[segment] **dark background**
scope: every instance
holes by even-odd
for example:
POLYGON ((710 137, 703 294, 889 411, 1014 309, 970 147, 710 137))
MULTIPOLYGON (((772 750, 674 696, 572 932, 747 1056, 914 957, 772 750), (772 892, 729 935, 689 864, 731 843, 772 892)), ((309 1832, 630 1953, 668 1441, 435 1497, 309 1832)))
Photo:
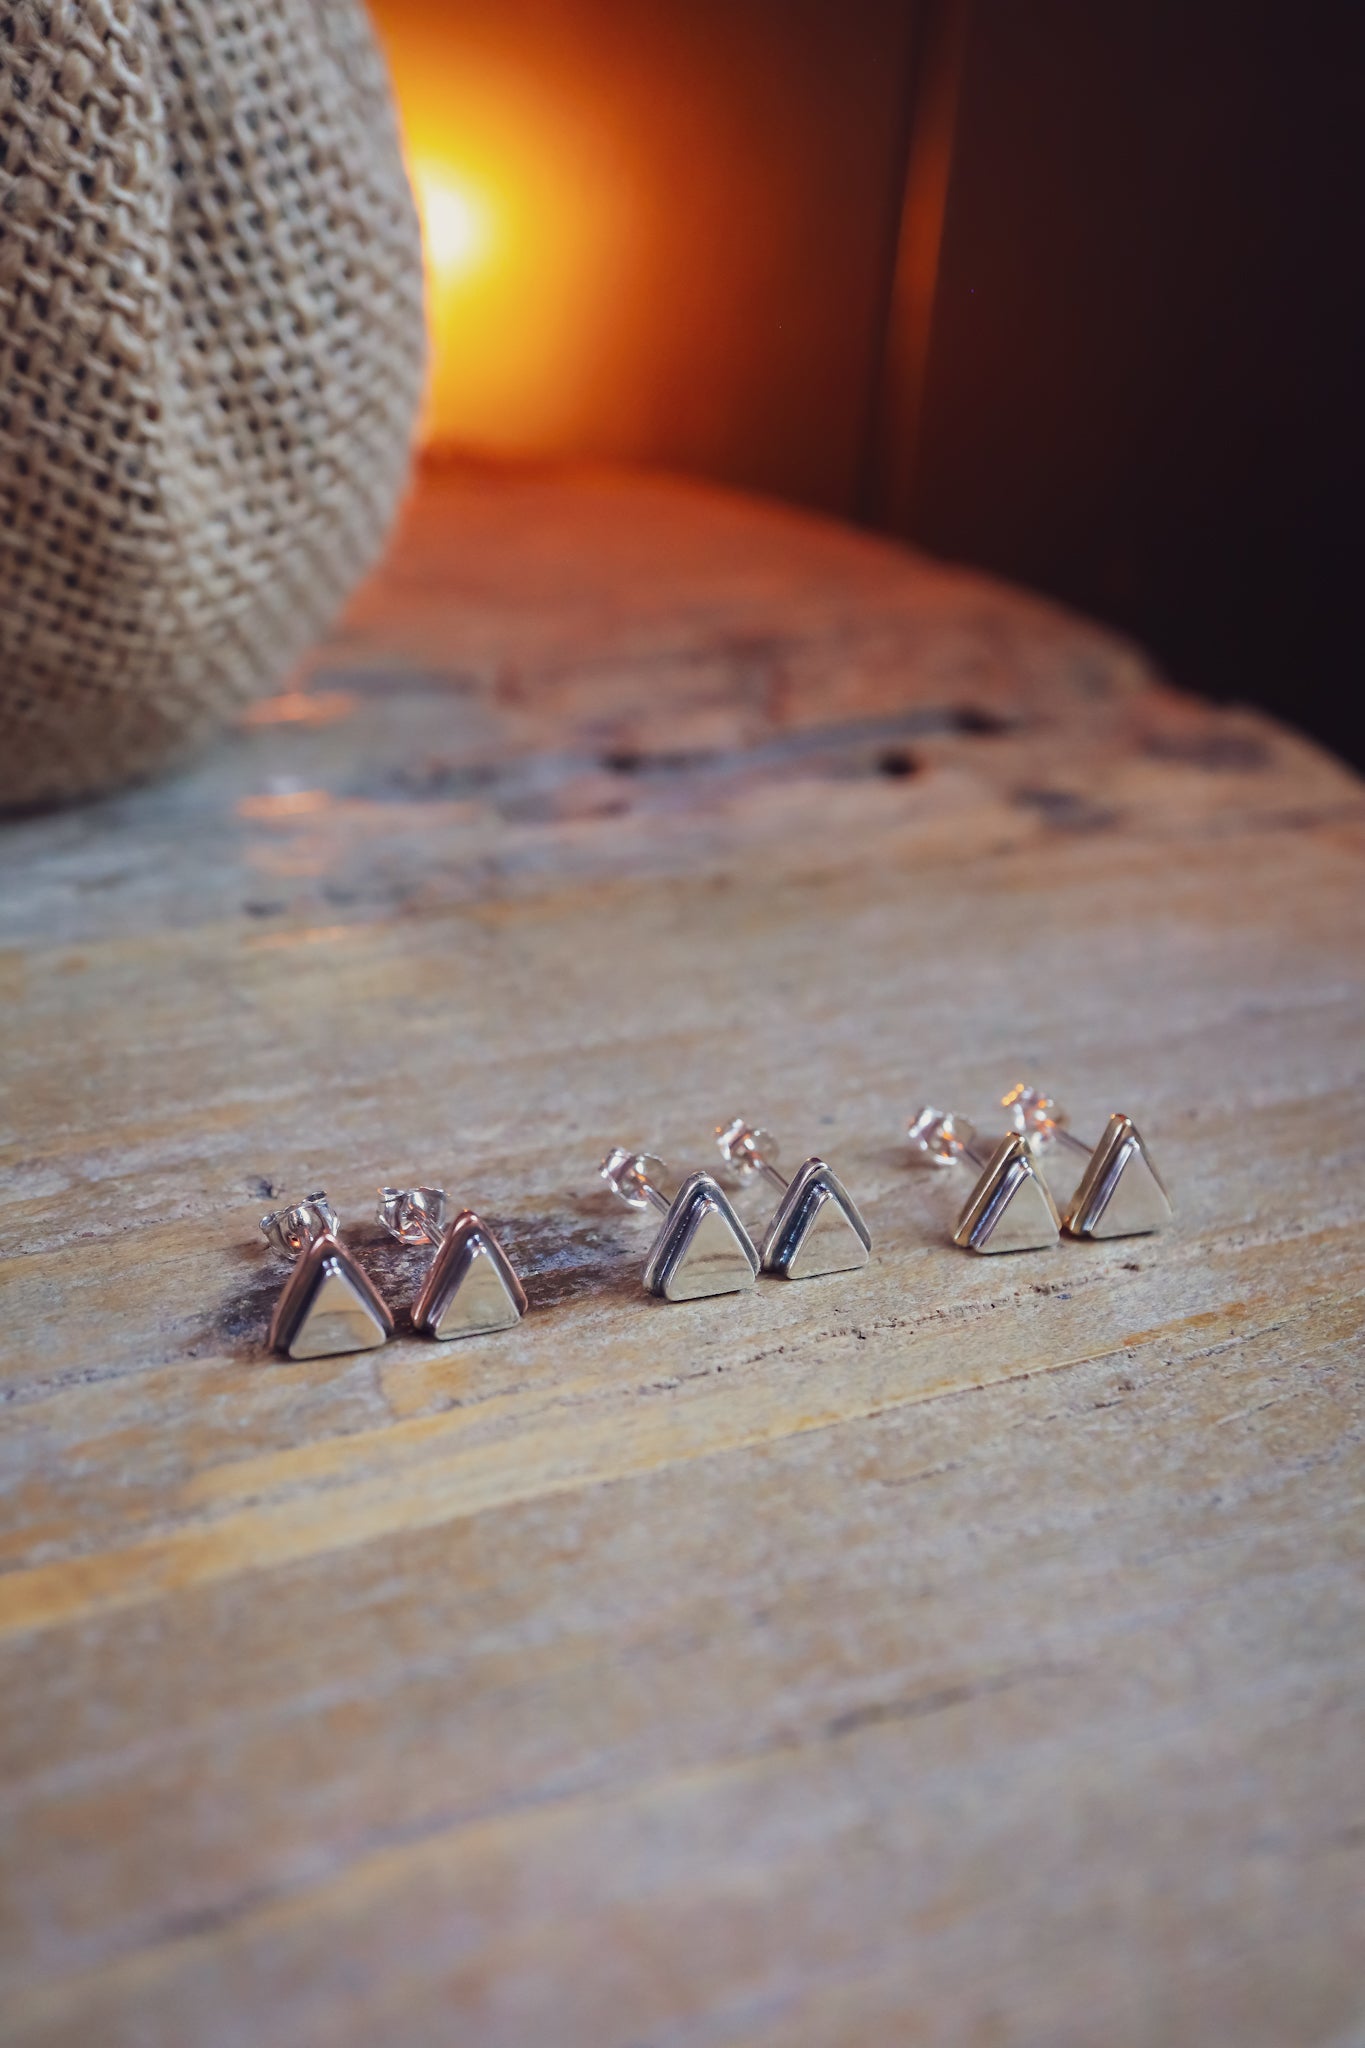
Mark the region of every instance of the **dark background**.
POLYGON ((922 57, 921 96, 956 94, 956 114, 926 366, 898 432, 889 433, 905 371, 892 353, 864 510, 928 546, 1031 583, 1135 633, 1178 681, 1221 698, 1260 702, 1365 763, 1358 499, 1365 468, 1362 285, 1365 228, 1364 7, 1208 1, 978 0, 961 14, 949 57, 922 57))
MULTIPOLYGON (((1230 0, 372 0, 405 107, 456 152, 492 108, 502 122, 491 152, 542 151, 545 204, 525 209, 526 312, 552 360, 561 317, 565 389, 489 415, 461 411, 459 374, 444 438, 505 453, 626 458, 692 471, 887 528, 933 550, 1030 584, 1135 634, 1178 682, 1219 698, 1263 703, 1365 765, 1356 501, 1364 471, 1365 4, 1230 0), (578 163, 626 203, 621 240, 592 247, 601 280, 574 328, 551 283, 556 252, 596 205, 578 163)), ((491 334, 517 332, 523 316, 494 306, 482 315, 491 334)))

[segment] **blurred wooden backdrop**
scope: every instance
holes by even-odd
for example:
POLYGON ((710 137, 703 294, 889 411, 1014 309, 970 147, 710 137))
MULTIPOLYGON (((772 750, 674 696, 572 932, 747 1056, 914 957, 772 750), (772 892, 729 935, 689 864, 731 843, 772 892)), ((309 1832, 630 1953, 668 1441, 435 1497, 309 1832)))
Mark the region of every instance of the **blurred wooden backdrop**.
POLYGON ((505 455, 624 457, 702 474, 863 520, 1043 589, 1139 635, 1185 685, 1268 704, 1362 759, 1352 517, 1365 458, 1359 368, 1365 349, 1359 248, 1365 224, 1362 9, 1345 0, 1294 10, 1272 0, 689 0, 372 0, 393 66, 441 271, 432 283, 439 338, 432 439, 505 455))

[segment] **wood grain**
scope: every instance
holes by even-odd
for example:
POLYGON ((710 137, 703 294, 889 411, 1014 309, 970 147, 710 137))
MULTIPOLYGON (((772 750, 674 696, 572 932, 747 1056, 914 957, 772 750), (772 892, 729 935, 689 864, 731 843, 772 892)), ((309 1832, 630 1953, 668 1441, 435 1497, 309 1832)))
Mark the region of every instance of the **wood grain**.
POLYGON ((12 822, 3 841, 7 1013, 0 1668, 4 2041, 137 2048, 402 2045, 819 2048, 891 2043, 1347 2045, 1365 2023, 1361 1399, 1365 800, 1350 774, 1284 729, 1166 691, 1129 648, 1020 595, 804 517, 641 476, 450 472, 426 479, 392 557, 307 679, 184 778, 84 812, 12 822), (513 1333, 288 1365, 261 1350, 279 1275, 254 1233, 269 1191, 327 1187, 365 1264, 405 1303, 423 1267, 367 1224, 379 1182, 436 1180, 492 1218, 527 1277, 532 1312, 513 1333), (617 1138, 702 1164, 714 1122, 741 1109, 837 1166, 874 1232, 866 1271, 676 1307, 640 1293, 649 1229, 597 1191, 595 1161, 617 1138), (1117 1107, 1137 1115, 1176 1197, 1169 1236, 975 1261, 947 1244, 956 1191, 908 1167, 898 1133, 926 1096, 977 1116, 1021 1073, 1056 1087, 1084 1132, 1117 1107))

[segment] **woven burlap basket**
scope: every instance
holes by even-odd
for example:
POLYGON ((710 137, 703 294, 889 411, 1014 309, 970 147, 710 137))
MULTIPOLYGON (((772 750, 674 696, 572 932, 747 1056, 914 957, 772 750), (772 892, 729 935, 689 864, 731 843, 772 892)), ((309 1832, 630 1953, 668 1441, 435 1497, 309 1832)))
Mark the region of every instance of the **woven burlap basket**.
POLYGON ((332 615, 383 539, 405 475, 423 364, 420 245, 383 66, 356 0, 0 0, 0 804, 30 804, 87 794, 157 770, 275 685, 332 615))

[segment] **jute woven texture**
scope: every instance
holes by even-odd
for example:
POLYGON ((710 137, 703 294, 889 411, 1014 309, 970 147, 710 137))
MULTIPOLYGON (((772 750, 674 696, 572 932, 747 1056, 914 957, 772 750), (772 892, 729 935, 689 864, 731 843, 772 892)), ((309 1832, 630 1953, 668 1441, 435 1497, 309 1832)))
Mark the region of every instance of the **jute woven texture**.
POLYGON ((358 0, 28 0, 0 8, 0 803, 28 803, 82 795, 155 770, 278 683, 376 553, 402 487, 424 358, 420 246, 384 71, 358 0))

